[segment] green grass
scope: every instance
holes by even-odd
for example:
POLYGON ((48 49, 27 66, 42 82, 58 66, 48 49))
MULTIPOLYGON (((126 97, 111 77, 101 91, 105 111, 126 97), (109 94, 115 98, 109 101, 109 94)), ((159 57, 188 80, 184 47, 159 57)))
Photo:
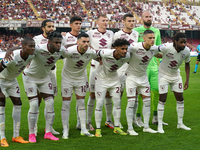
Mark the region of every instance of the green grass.
MULTIPOLYGON (((147 150, 151 149, 164 150, 168 149, 169 150, 181 150, 179 149, 195 150, 200 149, 199 139, 199 135, 200 123, 198 111, 199 111, 199 102, 200 94, 199 90, 200 80, 199 81, 200 74, 200 70, 199 68, 196 74, 191 74, 193 73, 196 60, 196 57, 191 57, 191 64, 190 85, 188 90, 184 91, 185 110, 184 119, 184 123, 193 129, 190 131, 181 130, 176 128, 177 122, 176 106, 176 102, 173 93, 169 91, 165 108, 164 121, 170 125, 168 126, 164 126, 165 134, 157 134, 143 133, 141 128, 135 128, 135 131, 139 133, 139 136, 125 136, 115 135, 112 130, 107 128, 104 126, 105 120, 105 110, 104 112, 102 122, 102 138, 95 138, 83 137, 80 135, 80 131, 76 130, 76 114, 75 107, 76 101, 74 95, 71 104, 70 124, 69 139, 65 140, 62 139, 62 133, 61 110, 62 105, 61 90, 61 71, 63 64, 62 60, 57 61, 58 96, 55 97, 55 111, 56 115, 53 127, 61 133, 59 136, 60 140, 58 141, 52 141, 43 139, 44 133, 45 122, 44 115, 44 103, 43 101, 40 107, 40 112, 38 124, 38 130, 37 143, 23 144, 17 143, 13 143, 11 140, 13 132, 12 109, 12 103, 10 99, 7 99, 6 104, 6 136, 10 146, 4 149, 38 149, 42 150, 51 149, 66 149, 70 150, 85 149, 107 149, 111 150, 115 149, 119 150, 124 149, 147 150)), ((21 97, 23 104, 22 108, 21 121, 21 126, 20 135, 24 137, 28 141, 28 129, 27 114, 29 107, 29 103, 24 91, 21 75, 18 78, 21 90, 21 97)), ((127 101, 125 93, 122 100, 122 107, 121 122, 124 127, 124 131, 128 130, 127 129, 127 124, 126 119, 125 112, 127 101)), ((184 64, 182 64, 180 68, 184 83, 185 77, 184 64)), ((150 121, 150 127, 157 130, 157 126, 151 124, 151 118, 150 121)), ((92 124, 95 126, 94 116, 93 114, 92 120, 92 124)), ((87 103, 89 93, 88 92, 85 99, 87 103)), ((94 130, 92 133, 94 134, 94 130)), ((88 68, 89 71, 89 65, 88 68)))

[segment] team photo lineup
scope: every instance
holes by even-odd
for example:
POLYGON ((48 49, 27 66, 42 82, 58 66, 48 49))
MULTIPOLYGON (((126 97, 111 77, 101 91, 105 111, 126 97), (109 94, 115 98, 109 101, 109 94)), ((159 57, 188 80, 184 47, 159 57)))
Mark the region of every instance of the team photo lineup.
MULTIPOLYGON (((44 139, 55 141, 71 139, 69 132, 71 128, 75 128, 80 131, 81 136, 97 138, 104 138, 103 128, 101 126, 103 121, 105 121, 105 126, 109 128, 112 132, 121 136, 137 136, 141 134, 135 131, 136 127, 142 128, 142 131, 151 134, 165 134, 164 126, 168 126, 168 123, 164 121, 164 115, 165 105, 169 88, 173 92, 176 101, 177 121, 176 123, 177 129, 188 130, 192 129, 183 123, 184 109, 184 102, 183 91, 188 89, 189 85, 190 67, 190 48, 186 46, 187 38, 183 32, 174 33, 172 42, 162 43, 160 30, 152 26, 153 14, 148 10, 143 10, 141 15, 142 25, 138 27, 134 28, 135 17, 129 13, 123 15, 122 20, 124 28, 114 32, 108 29, 109 20, 106 14, 99 14, 96 19, 97 29, 92 29, 85 32, 81 32, 81 27, 83 20, 80 16, 72 16, 70 19, 71 32, 60 32, 55 30, 54 21, 47 19, 42 21, 41 27, 42 33, 33 37, 25 37, 21 40, 21 44, 12 47, 6 51, 5 57, 1 60, 0 67, 0 125, 1 147, 8 147, 9 143, 6 138, 5 129, 10 127, 5 125, 5 115, 6 101, 9 97, 13 104, 12 114, 13 122, 13 132, 12 141, 19 143, 37 143, 39 110, 42 100, 45 104, 44 112, 45 124, 45 128, 44 139), (29 102, 29 109, 27 113, 27 118, 21 118, 22 102, 20 93, 23 89, 25 92, 29 102), (70 106, 74 92, 76 100, 76 119, 76 126, 70 125, 70 113, 72 108, 70 106), (20 119, 27 119, 29 135, 25 137, 20 136, 20 131, 24 130, 20 125, 20 119), (59 112, 54 112, 54 98, 59 95, 62 97, 62 106, 59 112), (63 129, 61 133, 54 129, 54 119, 61 119, 63 129), (61 76, 56 75, 57 69, 56 61, 63 61, 63 66, 61 76), (121 100, 124 93, 126 95, 127 105, 125 110, 121 110, 121 100), (24 89, 19 88, 17 77, 22 74, 24 89), (186 78, 182 79, 179 67, 184 64, 184 73, 186 78), (125 111, 126 124, 120 122, 122 111, 125 111), (61 78, 61 93, 58 92, 57 78, 61 78), (155 124, 157 129, 155 130, 149 126, 150 123, 155 124), (61 113, 61 118, 56 118, 54 113, 61 113), (103 120, 104 108, 105 107, 106 120, 103 120), (86 100, 86 92, 89 92, 89 98, 86 100), (88 75, 87 68, 90 64, 90 71, 88 75), (92 114, 95 119, 93 125, 92 114), (62 138, 57 137, 60 133, 62 138), (90 133, 94 130, 94 134, 90 133)), ((194 73, 196 73, 200 57, 200 44, 197 48, 198 55, 194 73)))

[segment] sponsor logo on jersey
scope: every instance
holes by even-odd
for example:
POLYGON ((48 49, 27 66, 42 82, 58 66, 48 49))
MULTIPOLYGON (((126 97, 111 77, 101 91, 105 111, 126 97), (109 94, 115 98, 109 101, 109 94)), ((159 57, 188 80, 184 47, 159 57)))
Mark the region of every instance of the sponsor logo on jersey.
POLYGON ((124 39, 122 38, 127 39, 128 39, 128 36, 125 34, 121 34, 121 37, 119 38, 124 39))
POLYGON ((129 38, 129 42, 130 44, 134 42, 134 40, 130 39, 129 38))
MULTIPOLYGON (((76 66, 79 68, 83 66, 84 62, 85 61, 79 60, 80 61, 76 62, 76 66)), ((76 67, 75 66, 75 68, 76 68, 76 67)))
POLYGON ((172 60, 174 61, 170 61, 169 65, 171 66, 167 66, 172 69, 177 69, 174 67, 176 67, 178 63, 177 62, 176 60, 172 60))
POLYGON ((101 34, 99 32, 95 32, 92 36, 94 38, 101 38, 101 34))
POLYGON ((40 53, 42 54, 40 55, 45 56, 50 56, 49 52, 45 51, 44 51, 40 53))
POLYGON ((115 63, 115 60, 111 58, 107 58, 106 61, 106 62, 111 63, 115 63))
POLYGON ((80 59, 79 54, 75 53, 74 52, 70 58, 75 59, 79 59, 79 57, 80 59))
POLYGON ((144 55, 145 54, 145 50, 143 49, 138 49, 136 52, 136 54, 140 55, 144 55))
POLYGON ((104 47, 105 46, 107 45, 107 39, 106 41, 103 37, 100 41, 99 39, 100 43, 99 44, 104 47))
POLYGON ((117 70, 119 67, 116 63, 115 65, 112 65, 109 71, 109 72, 113 72, 117 70))
POLYGON ((166 56, 168 59, 174 59, 174 54, 170 53, 167 53, 166 56))
POLYGON ((76 39, 73 37, 71 36, 70 35, 66 41, 69 42, 76 42, 76 39))

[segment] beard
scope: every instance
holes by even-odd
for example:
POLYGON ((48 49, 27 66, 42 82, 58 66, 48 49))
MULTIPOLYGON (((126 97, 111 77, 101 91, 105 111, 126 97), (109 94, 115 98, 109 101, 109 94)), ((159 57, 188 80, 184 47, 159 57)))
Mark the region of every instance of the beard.
POLYGON ((153 25, 152 24, 152 21, 148 22, 146 22, 143 20, 144 25, 149 26, 153 25))

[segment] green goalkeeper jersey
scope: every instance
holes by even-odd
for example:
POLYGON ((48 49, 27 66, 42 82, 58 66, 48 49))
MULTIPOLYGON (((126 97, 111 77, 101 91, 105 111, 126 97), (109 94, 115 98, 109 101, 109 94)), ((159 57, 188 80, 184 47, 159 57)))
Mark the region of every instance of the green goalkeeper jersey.
MULTIPOLYGON (((138 42, 143 42, 143 35, 144 31, 148 30, 152 30, 154 32, 155 36, 155 42, 154 44, 158 46, 159 45, 161 45, 161 41, 160 30, 156 28, 152 27, 151 27, 147 29, 143 26, 142 26, 132 29, 136 31, 139 33, 138 42)), ((158 63, 156 57, 153 57, 151 61, 149 63, 148 68, 158 68, 158 63)))

